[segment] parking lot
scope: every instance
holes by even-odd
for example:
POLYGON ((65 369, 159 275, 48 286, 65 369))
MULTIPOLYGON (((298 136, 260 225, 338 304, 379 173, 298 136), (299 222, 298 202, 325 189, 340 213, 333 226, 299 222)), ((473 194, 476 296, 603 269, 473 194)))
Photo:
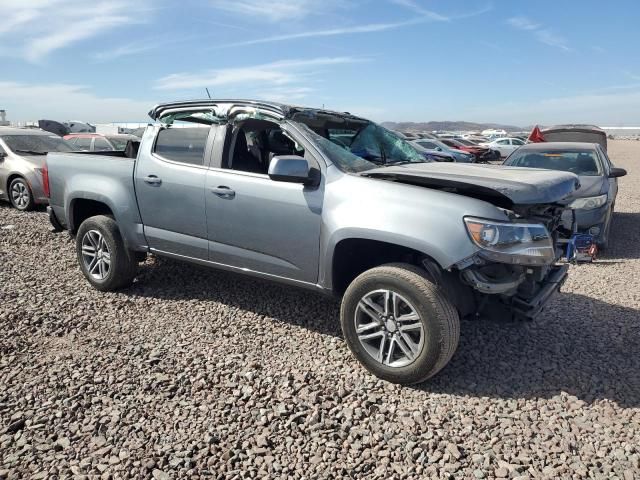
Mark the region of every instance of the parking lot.
POLYGON ((462 321, 460 347, 449 365, 431 381, 415 387, 392 385, 369 375, 354 359, 340 336, 338 302, 306 292, 162 259, 149 258, 133 287, 117 293, 101 293, 91 288, 78 269, 73 240, 65 233, 52 233, 44 210, 24 214, 2 204, 0 213, 0 478, 126 477, 139 478, 433 478, 640 478, 640 142, 611 140, 609 150, 613 162, 630 173, 621 179, 610 249, 595 264, 572 266, 569 280, 543 316, 533 323, 462 321))

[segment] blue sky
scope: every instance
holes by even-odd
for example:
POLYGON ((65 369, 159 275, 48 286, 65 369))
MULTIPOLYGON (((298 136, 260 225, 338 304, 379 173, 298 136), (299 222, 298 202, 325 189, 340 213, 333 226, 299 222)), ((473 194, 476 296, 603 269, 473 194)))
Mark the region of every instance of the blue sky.
POLYGON ((0 0, 0 108, 6 108, 10 120, 77 119, 95 122, 147 120, 146 113, 156 102, 203 97, 207 86, 214 97, 262 98, 349 111, 381 121, 469 120, 526 125, 537 123, 586 122, 607 125, 640 125, 640 2, 629 0, 604 4, 598 1, 424 0, 97 0, 0 0))

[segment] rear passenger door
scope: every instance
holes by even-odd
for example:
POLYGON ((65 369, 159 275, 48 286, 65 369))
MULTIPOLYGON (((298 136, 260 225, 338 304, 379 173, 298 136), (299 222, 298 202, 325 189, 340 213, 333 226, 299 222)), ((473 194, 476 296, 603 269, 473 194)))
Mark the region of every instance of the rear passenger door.
POLYGON ((135 174, 135 183, 137 200, 144 227, 144 233, 150 248, 159 252, 206 260, 208 256, 208 247, 204 192, 204 187, 207 171, 209 146, 215 136, 217 127, 191 127, 181 128, 175 126, 148 128, 140 148, 135 174))

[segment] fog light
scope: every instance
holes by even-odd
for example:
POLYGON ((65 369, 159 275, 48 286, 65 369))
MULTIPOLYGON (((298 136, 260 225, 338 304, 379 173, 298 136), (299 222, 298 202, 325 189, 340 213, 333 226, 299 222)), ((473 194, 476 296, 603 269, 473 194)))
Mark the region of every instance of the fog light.
POLYGON ((599 226, 594 226, 590 228, 588 232, 592 235, 595 236, 599 235, 600 231, 601 230, 599 226))

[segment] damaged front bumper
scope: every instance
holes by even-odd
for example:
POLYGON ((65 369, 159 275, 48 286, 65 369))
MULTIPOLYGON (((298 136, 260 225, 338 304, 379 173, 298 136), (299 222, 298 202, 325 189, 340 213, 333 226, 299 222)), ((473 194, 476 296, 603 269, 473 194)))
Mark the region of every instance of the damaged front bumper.
POLYGON ((460 271, 460 277, 465 285, 473 292, 475 298, 474 307, 476 315, 490 318, 501 318, 533 320, 540 314, 554 293, 558 291, 567 278, 569 264, 556 264, 533 267, 476 261, 474 264, 460 271))
POLYGON ((567 278, 568 274, 569 265, 564 264, 562 265, 554 265, 545 280, 541 287, 533 297, 527 298, 516 295, 512 298, 512 311, 515 316, 526 319, 535 319, 543 310, 545 306, 550 299, 561 287, 567 278))

